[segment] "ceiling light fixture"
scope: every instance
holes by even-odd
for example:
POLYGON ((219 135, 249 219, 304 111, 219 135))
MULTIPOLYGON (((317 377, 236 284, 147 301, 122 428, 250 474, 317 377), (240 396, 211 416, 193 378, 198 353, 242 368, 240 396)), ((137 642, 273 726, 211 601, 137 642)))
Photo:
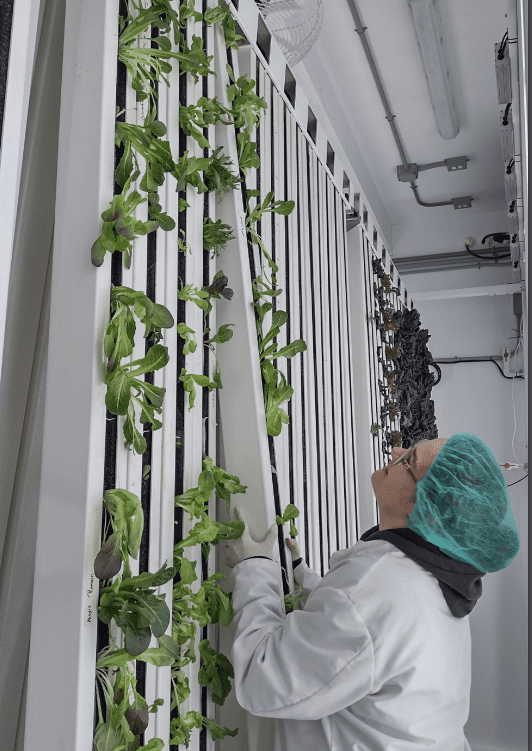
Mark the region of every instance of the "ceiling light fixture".
POLYGON ((412 15, 425 73, 428 83, 431 100, 439 133, 444 140, 454 139, 460 131, 455 110, 454 102, 449 80, 449 72, 445 57, 441 22, 436 0, 409 0, 409 5, 412 15))

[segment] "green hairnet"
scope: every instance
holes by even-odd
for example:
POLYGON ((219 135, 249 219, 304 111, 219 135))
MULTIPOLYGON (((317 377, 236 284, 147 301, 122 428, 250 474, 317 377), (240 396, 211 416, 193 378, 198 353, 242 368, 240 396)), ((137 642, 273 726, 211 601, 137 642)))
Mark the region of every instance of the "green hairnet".
POLYGON ((452 558, 470 564, 482 572, 495 572, 508 566, 520 549, 520 540, 510 503, 509 495, 503 474, 492 451, 479 437, 470 433, 457 433, 447 440, 437 454, 425 476, 417 484, 416 501, 407 526, 452 558))

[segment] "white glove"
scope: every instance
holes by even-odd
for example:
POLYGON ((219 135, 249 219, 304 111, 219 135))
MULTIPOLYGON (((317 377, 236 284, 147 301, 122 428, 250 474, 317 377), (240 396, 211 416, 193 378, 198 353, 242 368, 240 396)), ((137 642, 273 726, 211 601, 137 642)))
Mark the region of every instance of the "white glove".
POLYGON ((286 544, 290 551, 292 560, 292 562, 302 557, 301 556, 300 550, 297 542, 291 538, 287 537, 285 540, 286 544))
POLYGON ((271 527, 266 537, 263 541, 255 541, 249 534, 248 529, 247 520, 243 511, 239 508, 235 508, 235 514, 238 519, 244 522, 245 528, 241 537, 235 540, 230 540, 225 542, 226 554, 226 565, 231 568, 248 558, 256 556, 264 556, 274 560, 273 550, 278 534, 278 526, 275 522, 271 527))

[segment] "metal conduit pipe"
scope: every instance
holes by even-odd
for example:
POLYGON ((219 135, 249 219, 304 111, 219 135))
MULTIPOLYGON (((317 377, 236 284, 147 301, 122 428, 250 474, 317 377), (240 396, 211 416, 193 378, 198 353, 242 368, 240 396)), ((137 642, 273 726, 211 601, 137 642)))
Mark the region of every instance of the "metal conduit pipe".
MULTIPOLYGON (((367 27, 362 26, 362 22, 356 6, 355 0, 348 0, 348 4, 354 20, 357 32, 360 38, 365 54, 383 105, 386 113, 386 119, 389 123, 399 152, 403 167, 408 168, 408 160, 396 125, 394 121, 396 116, 392 113, 384 89, 369 43, 365 34, 367 27)), ((448 205, 453 205, 453 201, 430 202, 425 202, 420 199, 418 192, 418 188, 414 181, 410 181, 410 185, 418 204, 424 207, 434 207, 448 205)))

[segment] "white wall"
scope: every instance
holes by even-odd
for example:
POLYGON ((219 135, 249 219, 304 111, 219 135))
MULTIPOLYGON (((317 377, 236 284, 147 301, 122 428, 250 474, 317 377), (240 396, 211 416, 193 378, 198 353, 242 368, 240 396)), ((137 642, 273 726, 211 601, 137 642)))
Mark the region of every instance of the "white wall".
MULTIPOLYGON (((483 594, 470 616, 472 639, 472 682, 470 716, 464 731, 473 750, 500 749, 504 751, 524 751, 527 747, 528 652, 527 629, 528 549, 528 480, 524 480, 508 490, 521 541, 521 550, 509 566, 502 571, 486 575, 483 579, 483 594)), ((486 362, 473 363, 441 364, 442 378, 432 391, 439 435, 445 437, 464 431, 475 433, 489 445, 499 462, 528 462, 524 380, 504 380, 494 363, 486 362)), ((420 313, 422 328, 427 328, 430 335, 428 346, 434 358, 478 356, 501 354, 504 346, 515 349, 516 323, 511 295, 420 302, 414 304, 420 313)), ((404 275, 403 279, 409 292, 462 288, 511 282, 510 271, 499 268, 473 269, 404 275)), ((508 485, 524 476, 523 470, 504 471, 508 485)))

